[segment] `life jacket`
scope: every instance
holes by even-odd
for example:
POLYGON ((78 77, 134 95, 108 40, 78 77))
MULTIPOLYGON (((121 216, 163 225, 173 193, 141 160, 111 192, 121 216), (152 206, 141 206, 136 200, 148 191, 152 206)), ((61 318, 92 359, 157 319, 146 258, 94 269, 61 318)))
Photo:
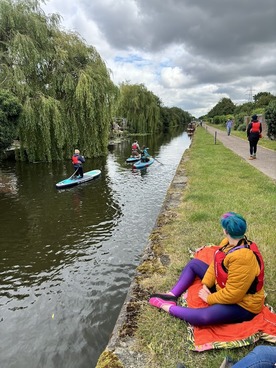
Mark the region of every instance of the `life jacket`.
POLYGON ((258 276, 257 275, 248 290, 246 294, 254 294, 262 289, 264 282, 264 263, 263 258, 256 244, 256 243, 250 241, 246 239, 242 239, 236 246, 231 249, 225 254, 224 250, 228 245, 228 244, 219 249, 215 252, 214 261, 215 273, 217 282, 220 287, 223 288, 225 287, 228 277, 228 271, 224 265, 223 261, 228 254, 233 252, 239 249, 246 248, 252 251, 256 257, 260 268, 260 272, 258 276), (245 244, 241 244, 243 240, 247 242, 245 244))
POLYGON ((78 165, 80 162, 78 158, 78 155, 73 155, 72 157, 72 161, 73 165, 78 165))
POLYGON ((252 122, 251 125, 252 126, 250 130, 251 133, 260 133, 260 131, 261 123, 259 122, 252 122))
POLYGON ((133 143, 132 146, 132 150, 137 150, 138 149, 138 145, 135 143, 133 143))

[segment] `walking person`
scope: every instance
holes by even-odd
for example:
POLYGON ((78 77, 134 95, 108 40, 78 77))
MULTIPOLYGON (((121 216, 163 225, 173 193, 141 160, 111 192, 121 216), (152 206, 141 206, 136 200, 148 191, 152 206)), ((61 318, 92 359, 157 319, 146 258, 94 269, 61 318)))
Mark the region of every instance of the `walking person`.
POLYGON ((228 136, 230 136, 232 127, 233 125, 233 121, 230 119, 228 119, 226 123, 227 133, 228 136))
POLYGON ((83 178, 83 169, 82 165, 85 161, 85 160, 84 156, 80 155, 80 151, 77 149, 75 149, 74 154, 72 157, 72 163, 74 167, 75 172, 74 174, 74 178, 75 178, 79 175, 80 178, 83 178))
POLYGON ((249 159, 251 160, 256 159, 257 145, 262 132, 262 126, 261 122, 258 121, 258 119, 257 115, 253 115, 252 118, 252 119, 247 128, 247 135, 249 143, 250 149, 250 155, 249 159))
POLYGON ((262 309, 264 305, 264 265, 262 257, 255 243, 248 240, 245 235, 247 226, 246 221, 242 216, 234 212, 227 212, 222 216, 220 221, 226 238, 221 242, 220 247, 215 253, 213 261, 210 265, 196 258, 192 259, 184 268, 178 280, 168 293, 162 294, 152 294, 148 302, 153 306, 161 309, 173 316, 183 320, 195 326, 204 326, 228 323, 237 323, 252 320, 262 309), (202 283, 202 287, 198 295, 206 304, 206 307, 200 308, 196 308, 184 307, 177 305, 177 300, 189 287, 194 281, 196 277, 200 278, 202 283))

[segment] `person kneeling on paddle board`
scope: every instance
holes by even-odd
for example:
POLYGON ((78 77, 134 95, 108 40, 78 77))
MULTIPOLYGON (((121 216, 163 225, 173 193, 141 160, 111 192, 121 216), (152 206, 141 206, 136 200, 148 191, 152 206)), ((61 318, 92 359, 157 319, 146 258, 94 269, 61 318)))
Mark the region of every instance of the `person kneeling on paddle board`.
POLYGON ((77 149, 75 149, 74 154, 72 157, 72 162, 75 170, 74 177, 75 179, 79 174, 80 178, 83 178, 83 170, 82 163, 86 162, 84 156, 80 155, 80 151, 77 149))
POLYGON ((148 162, 150 158, 150 155, 147 150, 149 149, 145 147, 147 146, 143 146, 142 148, 141 155, 141 161, 144 162, 148 162))

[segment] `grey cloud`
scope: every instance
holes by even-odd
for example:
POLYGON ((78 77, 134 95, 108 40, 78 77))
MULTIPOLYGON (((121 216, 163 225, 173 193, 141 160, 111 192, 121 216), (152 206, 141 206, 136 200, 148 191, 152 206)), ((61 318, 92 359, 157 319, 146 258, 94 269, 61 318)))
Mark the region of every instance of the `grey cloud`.
MULTIPOLYGON (((214 104, 214 100, 226 95, 232 98, 243 99, 243 91, 256 84, 269 86, 271 93, 275 94, 276 78, 275 74, 276 56, 276 0, 120 0, 78 0, 77 5, 81 9, 83 17, 80 21, 77 14, 71 14, 70 23, 89 41, 89 21, 94 22, 102 34, 103 40, 109 46, 114 59, 116 55, 121 55, 145 53, 149 59, 155 59, 159 56, 165 58, 172 67, 179 67, 187 78, 181 78, 183 86, 178 84, 178 90, 182 88, 185 95, 185 89, 211 85, 218 88, 214 91, 207 88, 205 94, 198 93, 197 100, 202 99, 205 105, 214 104), (174 45, 178 46, 176 54, 170 53, 174 45), (88 19, 86 25, 84 19, 88 19)), ((173 94, 168 91, 169 81, 164 79, 158 82, 162 84, 167 97, 173 94)), ((195 108, 193 100, 190 108, 201 110, 201 102, 196 103, 195 108)), ((183 107, 191 96, 186 96, 183 107)))
POLYGON ((210 58, 224 59, 239 54, 250 54, 252 46, 260 44, 275 45, 275 14, 276 4, 275 0, 231 0, 210 0, 206 1, 198 0, 176 0, 172 1, 144 0, 117 2, 117 6, 112 5, 106 6, 104 2, 98 1, 83 0, 81 3, 87 15, 95 20, 110 44, 119 49, 138 48, 150 51, 157 51, 173 43, 181 44, 192 52, 210 58))

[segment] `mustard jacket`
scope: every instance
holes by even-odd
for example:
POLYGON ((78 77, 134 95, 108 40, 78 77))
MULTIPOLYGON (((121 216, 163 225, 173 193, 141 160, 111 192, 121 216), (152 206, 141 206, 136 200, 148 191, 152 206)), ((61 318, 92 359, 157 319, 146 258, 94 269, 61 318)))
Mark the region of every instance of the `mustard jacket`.
MULTIPOLYGON (((253 252, 245 248, 242 248, 228 254, 224 260, 224 264, 228 271, 228 278, 225 287, 221 288, 216 282, 214 264, 214 262, 211 263, 202 280, 202 284, 206 285, 209 289, 215 285, 217 291, 208 296, 207 301, 209 305, 218 304, 237 304, 249 311, 256 314, 260 312, 264 304, 264 287, 258 292, 254 294, 247 294, 248 290, 255 278, 260 272, 260 268, 257 259, 253 252)), ((228 241, 226 237, 221 243, 220 246, 226 245, 228 241)), ((226 252, 234 246, 230 245, 223 250, 226 252)))

